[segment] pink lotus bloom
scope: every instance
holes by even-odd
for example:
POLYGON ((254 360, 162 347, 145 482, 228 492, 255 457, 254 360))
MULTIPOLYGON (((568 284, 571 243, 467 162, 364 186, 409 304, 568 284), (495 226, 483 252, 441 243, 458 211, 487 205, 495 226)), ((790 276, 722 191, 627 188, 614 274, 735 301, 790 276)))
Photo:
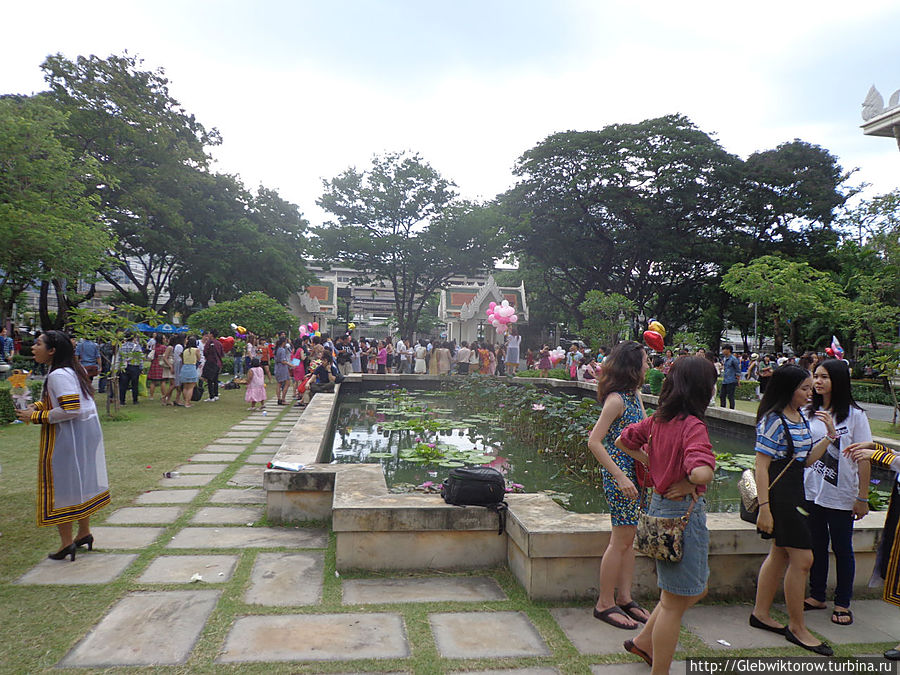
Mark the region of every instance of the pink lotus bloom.
POLYGON ((541 411, 545 410, 545 406, 542 404, 537 403, 532 405, 532 409, 535 411, 541 411))
POLYGON ((431 481, 427 481, 423 483, 422 483, 420 487, 425 488, 433 487, 434 485, 435 484, 431 481))

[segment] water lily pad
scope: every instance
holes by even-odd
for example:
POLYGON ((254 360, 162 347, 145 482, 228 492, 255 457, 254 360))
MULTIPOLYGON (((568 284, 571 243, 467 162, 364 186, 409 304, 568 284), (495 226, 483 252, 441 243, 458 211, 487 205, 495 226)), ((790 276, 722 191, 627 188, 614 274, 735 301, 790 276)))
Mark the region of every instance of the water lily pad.
POLYGON ((374 452, 368 454, 368 458, 375 458, 379 459, 384 458, 392 458, 394 457, 393 453, 389 452, 374 452))

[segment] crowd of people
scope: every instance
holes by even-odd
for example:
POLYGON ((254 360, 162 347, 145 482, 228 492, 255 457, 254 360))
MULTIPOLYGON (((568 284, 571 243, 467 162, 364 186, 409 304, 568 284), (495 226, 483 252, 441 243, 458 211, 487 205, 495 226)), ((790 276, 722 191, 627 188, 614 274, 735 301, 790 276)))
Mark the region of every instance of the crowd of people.
MULTIPOLYGON (((741 363, 726 346, 720 362, 703 353, 657 356, 652 362, 641 344, 625 341, 613 348, 601 367, 596 391, 603 408, 587 444, 602 467, 603 486, 611 517, 612 532, 600 566, 600 592, 593 612, 596 618, 618 628, 641 631, 623 647, 643 659, 657 672, 669 672, 683 613, 707 593, 709 540, 703 494, 714 477, 715 459, 704 419, 721 373, 725 382, 741 381, 741 363), (635 555, 633 546, 640 509, 639 491, 642 485, 651 485, 654 493, 647 509, 648 515, 671 518, 687 517, 683 558, 678 562, 656 561, 660 600, 651 614, 631 598, 635 555), (641 399, 641 388, 653 368, 659 369, 661 385, 657 410, 648 418, 641 399)), ((837 358, 803 357, 796 363, 774 359, 756 412, 755 475, 759 504, 757 531, 769 544, 769 551, 759 570, 755 602, 748 619, 750 627, 779 634, 792 643, 818 654, 831 655, 834 651, 808 631, 803 612, 827 608, 829 549, 834 553, 836 577, 830 622, 842 627, 854 623, 851 602, 855 573, 855 559, 852 544, 853 523, 868 514, 871 461, 891 467, 900 460, 883 446, 873 442, 867 416, 853 399, 849 364, 837 358), (789 619, 784 625, 770 614, 778 587, 783 588, 789 619)), ((874 573, 889 582, 884 598, 900 605, 900 553, 882 545, 874 573)), ((900 518, 900 500, 895 480, 885 537, 891 542, 900 518)), ((900 645, 884 654, 888 659, 900 659, 900 645)))

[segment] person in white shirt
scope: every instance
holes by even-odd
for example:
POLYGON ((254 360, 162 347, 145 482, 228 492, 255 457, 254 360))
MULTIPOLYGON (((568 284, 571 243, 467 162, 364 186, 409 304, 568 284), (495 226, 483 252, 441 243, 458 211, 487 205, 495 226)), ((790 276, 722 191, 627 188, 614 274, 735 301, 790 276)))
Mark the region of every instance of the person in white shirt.
POLYGON ((459 375, 467 375, 469 372, 469 362, 470 350, 466 341, 462 341, 456 355, 457 371, 459 375))
POLYGON ((869 510, 868 497, 871 467, 868 461, 856 462, 842 451, 851 445, 870 442, 872 437, 867 415, 853 400, 849 365, 839 359, 828 359, 816 367, 813 377, 814 395, 806 412, 814 444, 827 435, 825 425, 813 414, 818 410, 828 410, 833 416, 837 436, 820 459, 805 470, 804 487, 806 498, 810 503, 808 521, 811 533, 814 560, 810 572, 810 593, 804 602, 805 609, 826 609, 826 590, 829 562, 829 542, 834 553, 836 566, 836 584, 831 622, 840 625, 849 625, 854 621, 850 606, 855 573, 855 558, 852 544, 853 522, 866 516, 869 510))
POLYGON ((398 338, 395 347, 395 355, 399 364, 397 372, 402 374, 410 372, 409 365, 408 351, 406 343, 402 338, 398 338))

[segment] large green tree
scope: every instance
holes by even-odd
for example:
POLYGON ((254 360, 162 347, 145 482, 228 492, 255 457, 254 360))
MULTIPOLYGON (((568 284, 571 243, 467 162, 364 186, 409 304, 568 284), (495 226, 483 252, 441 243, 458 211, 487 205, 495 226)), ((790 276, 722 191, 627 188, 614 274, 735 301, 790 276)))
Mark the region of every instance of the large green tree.
POLYGON ((590 290, 623 295, 635 303, 635 312, 656 317, 668 324, 686 323, 697 311, 697 289, 716 275, 720 236, 731 219, 729 192, 738 161, 683 116, 672 115, 635 124, 611 125, 600 131, 556 133, 522 155, 514 169, 521 181, 501 198, 510 219, 506 228, 512 250, 535 262, 544 272, 546 291, 579 322, 584 318, 579 308, 590 290))
POLYGON ((96 184, 93 191, 100 201, 104 220, 117 236, 117 244, 109 250, 110 269, 100 272, 124 297, 136 303, 167 311, 170 305, 161 300, 179 265, 179 253, 191 245, 190 228, 181 209, 198 177, 198 169, 206 169, 209 159, 205 149, 220 142, 217 131, 208 131, 170 95, 164 70, 144 71, 141 60, 127 54, 106 57, 80 56, 73 62, 59 54, 48 57, 42 65, 52 98, 68 115, 68 124, 62 139, 74 153, 97 161, 107 179, 96 184))
POLYGON ((297 321, 283 304, 261 292, 250 292, 235 300, 217 303, 213 306, 196 312, 189 317, 188 323, 192 330, 214 330, 221 336, 232 334, 231 323, 241 325, 249 331, 263 337, 272 337, 279 331, 290 331, 297 321))
MULTIPOLYGON (((8 316, 11 305, 27 286, 82 275, 92 276, 103 264, 104 254, 114 241, 100 220, 97 198, 89 193, 91 186, 102 180, 97 164, 89 158, 75 155, 59 141, 58 136, 66 127, 67 118, 39 97, 2 97, 0 101, 0 243, 0 323, 8 316)), ((60 305, 60 312, 64 321, 66 306, 60 305)))
POLYGON ((359 282, 383 284, 392 289, 398 330, 402 336, 411 336, 428 299, 454 275, 474 273, 489 267, 501 251, 496 242, 495 216, 490 208, 457 200, 453 185, 418 155, 405 153, 391 153, 373 158, 372 166, 365 170, 349 169, 333 179, 324 181, 324 193, 317 203, 336 218, 316 229, 318 256, 325 265, 339 262, 359 271, 359 282))
MULTIPOLYGON (((776 352, 782 350, 784 322, 789 322, 793 325, 804 318, 823 314, 836 308, 843 297, 841 289, 827 273, 815 269, 805 262, 792 261, 766 254, 748 263, 735 263, 722 278, 722 289, 742 301, 757 303, 771 311, 776 352)), ((796 341, 793 345, 795 351, 800 351, 801 346, 796 341)), ((792 331, 791 335, 796 339, 797 333, 792 331)))

